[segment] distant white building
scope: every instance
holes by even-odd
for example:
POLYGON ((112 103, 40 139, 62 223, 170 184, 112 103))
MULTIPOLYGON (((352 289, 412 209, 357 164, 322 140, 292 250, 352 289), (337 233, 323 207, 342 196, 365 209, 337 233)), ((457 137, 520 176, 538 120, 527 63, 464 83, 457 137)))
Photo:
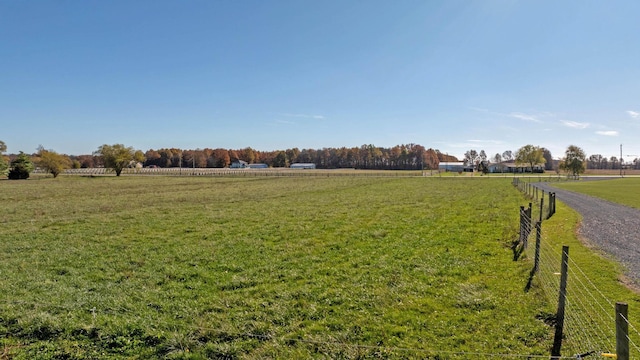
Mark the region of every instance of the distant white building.
POLYGON ((316 169, 316 165, 313 163, 294 163, 290 165, 290 168, 295 169, 316 169))
POLYGON ((457 172, 461 172, 465 170, 465 167, 463 162, 440 162, 437 168, 441 171, 457 172))
POLYGON ((257 169, 268 168, 268 165, 263 163, 257 163, 253 164, 249 164, 248 167, 252 169, 257 169))
POLYGON ((231 163, 230 168, 235 168, 233 169, 242 168, 248 168, 249 166, 250 165, 246 162, 242 160, 236 160, 231 163))

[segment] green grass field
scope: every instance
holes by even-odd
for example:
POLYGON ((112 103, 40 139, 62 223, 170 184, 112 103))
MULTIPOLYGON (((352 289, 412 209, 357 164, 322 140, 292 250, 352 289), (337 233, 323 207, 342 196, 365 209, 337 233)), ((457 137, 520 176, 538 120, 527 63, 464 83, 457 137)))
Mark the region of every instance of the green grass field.
POLYGON ((613 202, 640 209, 640 178, 632 177, 634 178, 616 178, 608 180, 590 181, 566 182, 555 186, 564 189, 582 193, 607 200, 613 202))
MULTIPOLYGON (((548 355, 553 329, 537 318, 554 311, 556 306, 534 291, 524 292, 531 264, 527 258, 514 262, 510 245, 517 236, 518 208, 526 202, 508 179, 464 178, 455 179, 419 178, 324 177, 292 178, 70 177, 23 181, 0 181, 1 220, 0 241, 0 324, 2 357, 19 359, 148 358, 450 358, 467 353, 548 355)), ((550 229, 576 242, 573 230, 578 217, 572 215, 550 229)), ((617 284, 609 285, 621 297, 634 297, 617 284)), ((609 276, 597 281, 610 281, 616 269, 603 263, 609 276)), ((596 256, 585 250, 583 257, 596 256)))

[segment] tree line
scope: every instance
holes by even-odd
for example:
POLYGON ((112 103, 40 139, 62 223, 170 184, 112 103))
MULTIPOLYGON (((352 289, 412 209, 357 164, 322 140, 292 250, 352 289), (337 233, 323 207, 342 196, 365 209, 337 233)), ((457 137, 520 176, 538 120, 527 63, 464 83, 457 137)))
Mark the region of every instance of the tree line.
MULTIPOLYGON (((440 161, 458 161, 457 157, 432 149, 425 149, 422 145, 412 144, 407 144, 386 148, 369 145, 347 148, 300 149, 296 148, 273 151, 260 151, 249 147, 241 149, 205 148, 206 149, 187 150, 176 148, 151 149, 137 156, 143 166, 164 168, 179 167, 214 168, 222 168, 229 167, 233 161, 241 160, 251 164, 262 163, 272 167, 287 167, 294 163, 314 163, 317 168, 325 169, 348 168, 386 170, 404 170, 437 169, 440 161)), ((85 168, 104 167, 104 157, 97 152, 90 155, 69 156, 74 168, 85 168)))
MULTIPOLYGON (((29 155, 22 152, 16 155, 5 156, 6 144, 0 140, 0 175, 6 175, 12 179, 28 178, 30 172, 37 166, 50 173, 55 177, 67 168, 86 168, 103 167, 111 169, 119 175, 124 168, 138 166, 167 168, 171 167, 226 168, 234 161, 244 161, 249 164, 261 163, 271 167, 287 167, 294 163, 312 163, 321 169, 349 168, 383 170, 428 170, 438 169, 439 162, 458 162, 457 157, 417 144, 405 144, 387 148, 368 145, 346 148, 300 149, 296 148, 273 151, 259 151, 249 147, 241 149, 206 149, 186 150, 175 148, 151 149, 145 152, 120 144, 100 146, 92 155, 64 155, 40 146, 35 154, 29 155)), ((576 176, 586 169, 618 169, 622 166, 633 169, 640 169, 640 159, 636 158, 632 163, 624 163, 615 157, 607 158, 597 154, 586 158, 583 150, 574 145, 568 147, 564 158, 560 161, 554 161, 548 149, 526 144, 515 152, 508 150, 489 158, 484 150, 477 151, 473 149, 465 153, 463 162, 479 171, 488 171, 488 165, 512 161, 518 164, 526 164, 530 170, 544 166, 544 170, 564 170, 576 176)))
POLYGON ((618 159, 617 157, 613 156, 609 158, 603 156, 599 154, 595 154, 590 156, 587 160, 587 169, 618 170, 622 168, 627 169, 640 169, 640 158, 635 158, 630 162, 624 162, 623 159, 618 159))
POLYGON ((543 147, 538 147, 531 145, 525 145, 514 153, 513 151, 507 150, 501 153, 497 153, 489 158, 484 150, 477 151, 474 149, 468 150, 464 155, 463 161, 466 166, 483 166, 487 164, 497 164, 505 162, 534 163, 531 165, 544 164, 544 170, 553 170, 553 166, 554 162, 550 151, 543 147))
MULTIPOLYGON (((261 163, 274 168, 287 167, 294 163, 313 163, 320 169, 348 168, 382 170, 429 170, 437 169, 440 162, 449 162, 458 161, 457 157, 417 144, 404 144, 388 148, 371 145, 363 145, 359 147, 350 147, 314 149, 292 149, 272 151, 259 151, 251 148, 235 149, 210 148, 191 150, 173 148, 153 149, 143 152, 121 144, 100 146, 92 155, 62 155, 40 146, 37 153, 31 155, 33 163, 56 176, 65 168, 87 168, 104 167, 112 169, 118 176, 124 168, 140 165, 148 167, 170 168, 168 167, 224 168, 229 167, 233 161, 244 161, 250 164, 261 163)), ((10 169, 6 161, 1 155, 0 160, 6 167, 0 167, 0 172, 10 169)), ((7 151, 3 142, 0 152, 7 151)), ((11 156, 9 160, 13 161, 17 156, 11 156)), ((21 157, 28 156, 21 152, 21 157)))

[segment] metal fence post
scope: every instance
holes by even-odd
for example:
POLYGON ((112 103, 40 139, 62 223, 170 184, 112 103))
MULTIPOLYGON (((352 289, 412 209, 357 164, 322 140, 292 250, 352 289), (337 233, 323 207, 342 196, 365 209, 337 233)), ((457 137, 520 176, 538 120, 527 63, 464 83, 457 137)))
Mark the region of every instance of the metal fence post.
POLYGON ((565 314, 566 292, 568 270, 569 246, 563 246, 562 251, 561 276, 558 305, 556 317, 556 324, 553 347, 551 353, 552 358, 559 358, 561 355, 562 338, 563 332, 565 314))
POLYGON ((628 306, 626 303, 622 303, 618 302, 615 307, 616 311, 616 350, 617 360, 629 360, 629 348, 628 325, 628 306))
POLYGON ((541 222, 537 222, 536 225, 536 242, 535 247, 534 266, 533 273, 537 273, 539 268, 540 255, 541 239, 541 222))
POLYGON ((525 210, 524 206, 520 206, 520 220, 519 239, 519 243, 522 243, 524 236, 524 226, 525 210))

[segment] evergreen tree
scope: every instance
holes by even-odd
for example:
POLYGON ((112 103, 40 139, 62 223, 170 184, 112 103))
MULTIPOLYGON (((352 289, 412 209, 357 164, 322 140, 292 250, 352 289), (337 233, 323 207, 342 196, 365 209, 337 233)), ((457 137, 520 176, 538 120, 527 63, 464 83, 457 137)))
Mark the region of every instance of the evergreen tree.
POLYGON ((8 175, 9 179, 15 180, 18 179, 28 179, 30 175, 30 172, 34 170, 34 166, 29 156, 21 151, 17 157, 17 158, 12 161, 10 165, 10 170, 8 175))

